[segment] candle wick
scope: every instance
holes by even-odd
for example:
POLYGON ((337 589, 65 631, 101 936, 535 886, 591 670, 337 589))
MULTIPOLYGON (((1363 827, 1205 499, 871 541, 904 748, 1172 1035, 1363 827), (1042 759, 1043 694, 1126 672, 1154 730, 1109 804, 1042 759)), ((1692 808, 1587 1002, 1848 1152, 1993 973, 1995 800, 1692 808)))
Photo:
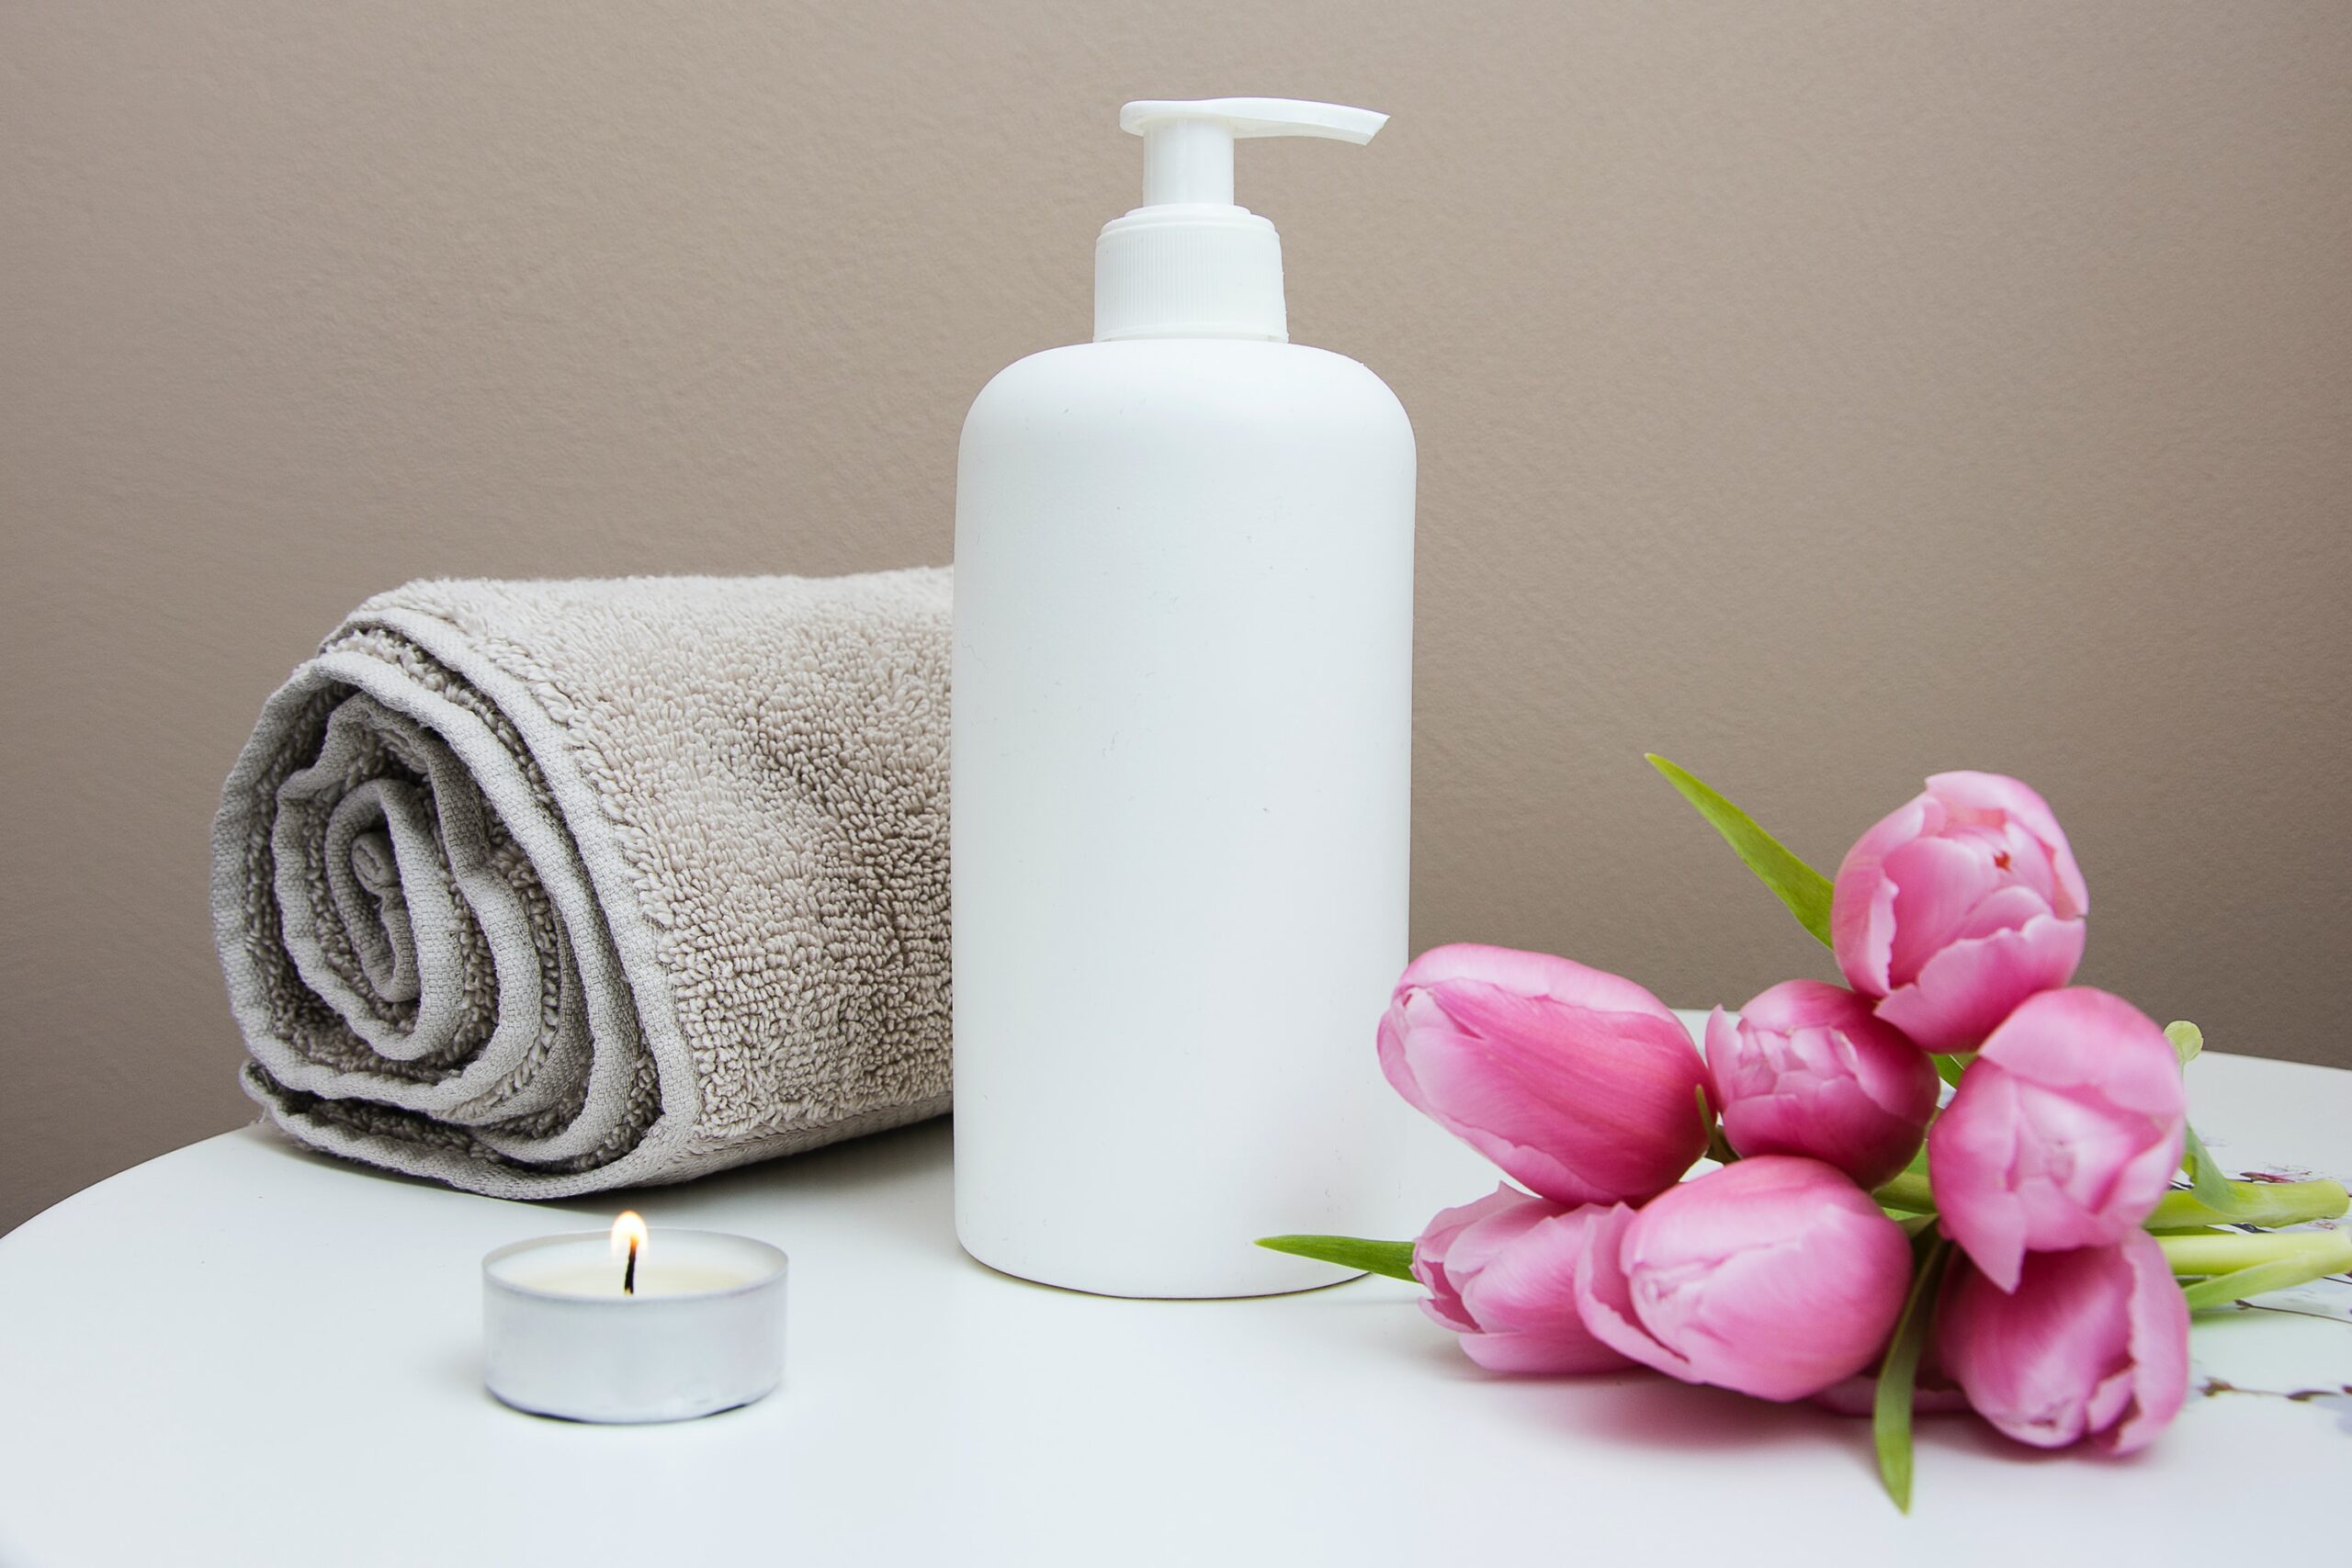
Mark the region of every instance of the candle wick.
POLYGON ((633 1236, 629 1241, 622 1290, 625 1295, 634 1295, 639 1249, 639 1244, 633 1236))

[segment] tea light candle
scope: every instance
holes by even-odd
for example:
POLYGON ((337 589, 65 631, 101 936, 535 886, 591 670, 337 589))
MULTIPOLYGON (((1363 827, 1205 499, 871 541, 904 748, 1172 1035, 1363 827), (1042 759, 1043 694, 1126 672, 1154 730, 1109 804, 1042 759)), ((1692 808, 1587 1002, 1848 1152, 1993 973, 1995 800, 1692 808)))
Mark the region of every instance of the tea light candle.
POLYGON ((717 1232, 666 1229, 654 1238, 634 1213, 623 1214, 610 1232, 563 1235, 519 1242, 492 1251, 482 1259, 486 1386, 502 1402, 526 1412, 597 1423, 649 1423, 693 1418, 752 1403, 775 1388, 781 1379, 786 1255, 763 1242, 717 1232))

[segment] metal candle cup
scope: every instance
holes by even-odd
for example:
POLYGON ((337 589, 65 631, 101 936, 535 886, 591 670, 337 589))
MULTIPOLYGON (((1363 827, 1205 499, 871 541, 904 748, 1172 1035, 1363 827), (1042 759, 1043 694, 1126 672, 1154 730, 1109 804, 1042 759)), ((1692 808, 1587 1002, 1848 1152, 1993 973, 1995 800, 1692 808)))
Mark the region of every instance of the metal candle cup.
POLYGON ((503 1404, 531 1413, 595 1423, 652 1423, 693 1418, 752 1403, 777 1387, 782 1371, 786 1255, 763 1242, 724 1233, 664 1229, 647 1237, 626 1294, 630 1262, 613 1255, 613 1240, 604 1233, 564 1235, 519 1242, 492 1251, 483 1258, 485 1385, 503 1404))

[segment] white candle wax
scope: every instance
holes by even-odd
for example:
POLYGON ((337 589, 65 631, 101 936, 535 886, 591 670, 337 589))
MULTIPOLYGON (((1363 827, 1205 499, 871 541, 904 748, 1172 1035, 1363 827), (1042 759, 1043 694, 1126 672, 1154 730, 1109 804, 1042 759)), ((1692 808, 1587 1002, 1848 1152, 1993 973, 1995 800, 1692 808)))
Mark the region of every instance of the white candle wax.
MULTIPOLYGON (((752 1276, 740 1270, 641 1257, 636 1273, 633 1294, 647 1298, 698 1294, 738 1288, 751 1282, 752 1276)), ((548 1293, 604 1298, 623 1296, 625 1260, 599 1261, 592 1266, 574 1262, 549 1264, 537 1269, 517 1268, 510 1275, 512 1282, 523 1288, 548 1293)))
POLYGON ((502 1402, 529 1412, 593 1422, 654 1422, 689 1418, 751 1403, 773 1390, 780 1380, 786 1258, 766 1243, 719 1233, 660 1229, 639 1249, 633 1294, 621 1289, 628 1263, 604 1233, 553 1236, 502 1247, 483 1259, 486 1385, 502 1402))

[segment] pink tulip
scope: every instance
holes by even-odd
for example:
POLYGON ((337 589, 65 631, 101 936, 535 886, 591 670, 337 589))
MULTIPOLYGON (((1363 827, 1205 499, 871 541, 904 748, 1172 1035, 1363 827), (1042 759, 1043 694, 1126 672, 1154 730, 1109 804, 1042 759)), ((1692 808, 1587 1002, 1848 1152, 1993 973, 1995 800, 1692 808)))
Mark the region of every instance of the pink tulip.
POLYGON ((1962 1265, 1939 1310, 1937 1334, 1942 1364, 1979 1413, 2007 1437, 2038 1447, 2057 1449, 2085 1439, 2118 1453, 2133 1452, 2153 1440, 2183 1407, 2188 1383, 2189 1310, 2155 1238, 2135 1229, 2116 1245, 2032 1254, 2012 1291, 1962 1265))
POLYGON ((1577 1311, 1574 1280, 1586 1230, 1600 1211, 1589 1208, 1569 1210, 1504 1185, 1484 1200, 1439 1213, 1415 1245, 1411 1271, 1432 1292, 1420 1305, 1432 1319, 1461 1335, 1464 1350, 1478 1364, 1497 1372, 1586 1373, 1625 1366, 1625 1359, 1593 1337, 1577 1311))
POLYGON ((1742 1156, 1785 1154, 1815 1158, 1832 1165, 1868 1189, 1899 1173, 1917 1152, 1938 1101, 1940 1083, 1928 1058, 1900 1032, 1874 1016, 1869 1001, 1843 988, 1806 979, 1774 986, 1747 1003, 1736 1023, 1718 1007, 1706 1031, 1706 1056, 1714 1099, 1728 1143, 1742 1156))
POLYGON ((1878 1013, 1932 1053, 1971 1049, 2028 995, 2067 984, 2083 955, 2087 889, 2056 818, 2040 795, 2017 780, 1996 774, 1950 772, 1929 777, 1927 791, 1870 829, 1845 857, 1835 884, 1831 925, 1837 961, 1854 989, 1879 1000, 1878 1013))
POLYGON ((2075 987, 2030 997, 1988 1039, 1928 1137, 1930 1183, 1944 1229, 2000 1290, 2016 1288, 2025 1254, 2114 1244, 2134 1232, 2162 1198, 2183 1157, 2186 1097, 2175 1053, 2160 1028, 2127 1001, 2096 988, 2075 987))
POLYGON ((1538 1194, 1567 1205, 1646 1198, 1672 1184, 1704 1150, 1707 1132, 1698 1096, 1705 1067, 1681 1022, 1650 993, 1631 982, 1555 956, 1459 943, 1427 952, 1404 972, 1379 1030, 1378 1053, 1385 1077, 1405 1099, 1538 1194))
POLYGON ((1911 1277, 1911 1249, 1903 1231, 1841 1173, 1815 1160, 1766 1155, 1739 1162, 1676 1187, 1637 1212, 1619 1204, 1589 1224, 1577 1283, 1578 1307, 1595 1337, 1636 1360, 1690 1382, 1713 1384, 1777 1402, 1806 1398, 1853 1376, 1880 1355, 1902 1307, 1911 1277))

